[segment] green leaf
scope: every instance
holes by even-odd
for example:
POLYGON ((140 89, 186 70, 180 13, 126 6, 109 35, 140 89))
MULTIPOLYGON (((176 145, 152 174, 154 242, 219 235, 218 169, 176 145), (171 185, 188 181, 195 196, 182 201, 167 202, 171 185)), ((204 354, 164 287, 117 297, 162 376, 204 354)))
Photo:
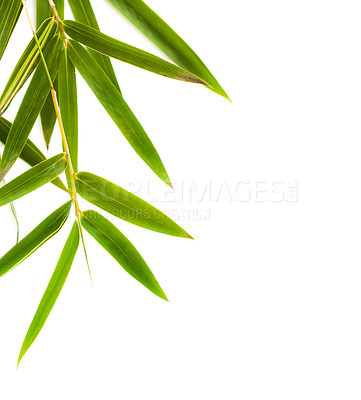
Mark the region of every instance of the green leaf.
POLYGON ((23 7, 21 0, 1 0, 0 5, 0 61, 8 44, 8 43, 16 24, 18 20, 23 7))
POLYGON ((110 255, 134 278, 156 295, 165 300, 167 300, 167 298, 152 272, 140 254, 130 241, 109 221, 104 217, 95 211, 89 210, 81 214, 81 222, 83 226, 110 255))
MULTIPOLYGON (((47 159, 46 158, 41 151, 37 148, 35 144, 28 139, 22 151, 19 156, 20 160, 21 159, 31 166, 34 166, 47 159)), ((0 142, 5 144, 11 127, 11 123, 4 118, 0 116, 0 142)), ((60 178, 55 178, 52 182, 54 185, 67 192, 68 191, 63 183, 60 178)))
POLYGON ((171 185, 168 175, 158 154, 152 143, 143 128, 134 115, 122 96, 103 71, 88 52, 79 44, 73 40, 68 40, 68 46, 69 56, 71 61, 87 83, 110 116, 119 128, 132 147, 143 160, 154 172, 159 178, 169 185, 171 185))
POLYGON ((187 238, 192 238, 189 234, 167 216, 159 210, 135 195, 109 181, 96 175, 86 172, 79 172, 75 177, 75 183, 78 194, 88 201, 107 212, 119 218, 144 228, 169 235, 187 238))
POLYGON ((79 231, 77 223, 76 221, 73 225, 72 229, 63 249, 58 262, 43 296, 25 338, 21 348, 18 360, 18 365, 25 354, 39 334, 56 302, 68 276, 79 245, 79 231))
POLYGON ((68 201, 45 219, 33 230, 25 237, 5 254, 0 260, 0 277, 2 276, 17 266, 34 252, 42 245, 57 233, 62 227, 66 221, 69 215, 72 203, 72 201, 68 201))
POLYGON ((119 11, 165 54, 178 65, 191 72, 205 81, 213 91, 228 99, 229 97, 199 57, 181 37, 161 18, 149 7, 141 0, 107 0, 119 11))
POLYGON ((189 72, 152 54, 122 42, 104 34, 86 25, 73 21, 64 21, 64 28, 66 33, 71 37, 84 45, 101 53, 149 71, 166 77, 183 81, 206 84, 203 80, 189 72))
MULTIPOLYGON (((38 64, 40 57, 37 45, 34 38, 32 38, 14 69, 4 89, 0 99, 0 115, 4 113, 17 93, 23 86, 38 64)), ((52 19, 49 19, 42 24, 37 31, 37 35, 41 49, 44 50, 55 33, 57 26, 56 22, 52 19)))
MULTIPOLYGON (((40 113, 42 130, 44 139, 47 148, 48 150, 55 125, 57 119, 51 94, 50 93, 50 86, 49 88, 49 93, 42 108, 40 113)), ((54 81, 54 87, 57 92, 57 78, 54 81)))
MULTIPOLYGON (((42 24, 44 20, 50 17, 52 17, 52 12, 48 0, 36 0, 36 26, 38 27, 42 24)), ((64 0, 54 0, 54 3, 56 7, 60 19, 64 19, 64 0)))
POLYGON ((68 53, 66 47, 64 47, 59 57, 58 78, 58 96, 60 109, 70 156, 74 172, 78 172, 78 116, 77 93, 77 88, 75 68, 68 58, 68 53))
MULTIPOLYGON (((0 168, 0 181, 2 180, 19 156, 25 145, 31 130, 44 104, 50 85, 43 63, 39 63, 14 120, 7 139, 3 155, 3 159, 0 168)), ((59 47, 61 43, 60 37, 54 37, 45 50, 44 55, 52 79, 56 77, 57 70, 59 47)))
MULTIPOLYGON (((83 23, 99 31, 99 27, 93 10, 91 4, 89 0, 69 0, 69 4, 73 13, 74 17, 78 22, 83 23)), ((110 79, 117 89, 120 91, 119 85, 111 62, 109 58, 95 51, 91 50, 90 51, 91 54, 96 61, 110 79)))
POLYGON ((13 180, 0 188, 0 207, 13 201, 39 188, 52 180, 65 170, 67 163, 65 156, 65 153, 61 153, 47 160, 43 161, 17 177, 13 180))

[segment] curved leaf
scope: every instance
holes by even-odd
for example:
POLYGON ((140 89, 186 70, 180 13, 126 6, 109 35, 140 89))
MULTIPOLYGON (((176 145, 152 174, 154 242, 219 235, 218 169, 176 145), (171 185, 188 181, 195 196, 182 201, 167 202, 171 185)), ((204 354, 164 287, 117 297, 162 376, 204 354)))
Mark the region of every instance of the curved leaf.
POLYGON ((17 266, 39 248, 43 244, 56 234, 62 227, 66 221, 69 215, 72 203, 72 201, 68 201, 45 219, 33 230, 5 254, 0 260, 0 277, 2 276, 17 266))
POLYGON ((59 57, 58 78, 58 96, 60 109, 70 156, 74 172, 78 172, 78 116, 77 93, 77 88, 75 68, 69 60, 66 47, 64 47, 59 57))
POLYGON ((67 163, 64 152, 47 160, 41 162, 2 187, 0 189, 0 207, 13 201, 37 189, 52 180, 65 170, 67 163))
MULTIPOLYGON (((32 38, 14 69, 4 89, 0 99, 0 115, 4 113, 17 93, 21 89, 36 67, 39 61, 40 57, 38 48, 34 38, 32 38)), ((56 30, 57 24, 52 18, 42 24, 37 31, 37 35, 41 49, 44 50, 47 45, 54 34, 56 30)))
POLYGON ((149 71, 166 77, 183 81, 203 84, 207 85, 203 80, 189 72, 152 54, 115 39, 100 32, 84 24, 68 20, 64 22, 64 30, 69 36, 88 47, 106 55, 149 71))
MULTIPOLYGON (((75 19, 79 22, 87 25, 99 31, 99 27, 93 10, 91 4, 89 0, 68 0, 75 19)), ((90 52, 93 57, 119 91, 120 91, 119 85, 116 76, 110 59, 104 55, 90 49, 90 52)))
POLYGON ((109 221, 104 217, 95 211, 89 210, 81 214, 81 222, 83 226, 114 259, 134 278, 156 295, 165 300, 167 300, 167 298, 152 272, 140 254, 130 241, 109 221))
MULTIPOLYGON (((22 151, 19 156, 20 160, 21 159, 31 166, 36 165, 45 160, 46 158, 41 151, 37 148, 35 144, 28 139, 22 151)), ((0 116, 0 142, 5 144, 11 127, 11 123, 4 118, 0 116)), ((60 178, 55 178, 52 182, 54 185, 67 192, 68 191, 63 183, 60 178)))
MULTIPOLYGON (((43 63, 39 63, 14 120, 7 139, 3 155, 3 159, 0 168, 0 181, 2 180, 19 156, 25 145, 31 130, 44 103, 49 90, 50 85, 43 63)), ((53 80, 56 76, 57 70, 59 47, 61 40, 59 37, 53 37, 43 53, 53 80)))
POLYGON ((161 18, 149 7, 141 0, 107 0, 111 4, 119 11, 165 54, 178 65, 194 74, 202 79, 208 84, 210 89, 228 99, 228 96, 209 70, 198 56, 182 38, 161 18))
POLYGON ((8 43, 19 17, 22 10, 23 5, 21 0, 2 0, 0 3, 0 60, 3 55, 8 43))
POLYGON ((79 44, 73 40, 68 40, 68 46, 69 56, 71 61, 89 86, 105 109, 121 131, 130 144, 137 153, 159 178, 169 185, 171 185, 168 175, 158 154, 152 143, 143 128, 134 115, 122 96, 103 71, 88 52, 79 44))
POLYGON ((74 176, 76 187, 78 194, 88 201, 107 212, 119 218, 144 228, 169 235, 187 238, 192 238, 189 234, 167 216, 159 210, 135 195, 109 181, 96 175, 86 172, 80 172, 74 176))
POLYGON ((25 338, 21 348, 18 360, 18 365, 23 357, 34 341, 40 332, 57 300, 66 280, 70 270, 79 245, 79 231, 77 223, 76 221, 73 225, 72 229, 63 249, 58 262, 43 296, 25 338))

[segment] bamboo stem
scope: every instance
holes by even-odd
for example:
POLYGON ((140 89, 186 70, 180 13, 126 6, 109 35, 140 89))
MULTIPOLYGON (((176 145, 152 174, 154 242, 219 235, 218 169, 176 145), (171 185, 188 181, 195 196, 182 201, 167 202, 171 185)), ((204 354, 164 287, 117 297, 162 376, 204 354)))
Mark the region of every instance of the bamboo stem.
MULTIPOLYGON (((58 122, 61 134, 64 151, 66 153, 66 157, 68 165, 70 180, 71 187, 69 187, 69 192, 71 193, 73 202, 74 202, 76 212, 76 216, 78 216, 80 212, 79 204, 78 203, 75 183, 74 176, 75 175, 70 156, 63 123, 60 111, 57 100, 56 94, 50 74, 42 51, 37 37, 36 32, 31 21, 30 13, 25 0, 22 1, 29 23, 31 29, 38 48, 44 67, 48 77, 51 89, 51 93, 52 99, 58 122)), ((60 21, 55 5, 52 0, 48 0, 53 13, 54 17, 60 27, 60 21)), ((66 38, 63 31, 61 31, 66 43, 66 38)))

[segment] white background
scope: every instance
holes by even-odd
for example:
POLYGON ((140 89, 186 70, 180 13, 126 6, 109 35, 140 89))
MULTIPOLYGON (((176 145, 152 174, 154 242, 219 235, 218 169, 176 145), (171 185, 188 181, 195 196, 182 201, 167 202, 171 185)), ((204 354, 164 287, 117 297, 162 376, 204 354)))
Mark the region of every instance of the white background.
MULTIPOLYGON (((163 302, 132 279, 88 234, 86 238, 94 285, 90 285, 83 253, 79 251, 68 279, 46 325, 16 371, 16 360, 24 337, 44 291, 71 226, 69 222, 60 233, 18 267, 0 279, 0 398, 6 400, 35 399, 146 399, 169 400, 361 399, 361 338, 360 242, 361 236, 360 144, 361 76, 359 1, 220 1, 206 0, 174 2, 163 0, 147 1, 199 54, 230 95, 233 104, 199 86, 166 79, 118 62, 113 63, 125 98, 150 135, 175 185, 176 194, 172 194, 135 154, 83 81, 79 78, 80 126, 80 169, 96 173, 144 197, 163 210, 200 210, 207 218, 177 215, 175 219, 196 238, 195 242, 146 231, 119 220, 111 219, 133 242, 149 264, 171 301, 163 302), (197 196, 190 188, 207 191, 208 197, 197 196), (288 187, 297 184, 296 199, 288 187)), ((48 185, 16 202, 23 236, 67 199, 57 188, 48 185)), ((93 1, 102 31, 156 54, 161 54, 103 1, 93 1)), ((4 86, 11 71, 31 35, 23 14, 13 38, 0 65, 0 88, 4 86)), ((0 254, 4 254, 15 242, 15 229, 8 208, 1 208, 0 254)), ((60 137, 56 129, 49 155, 60 152, 60 137)), ((30 136, 45 152, 38 124, 30 136)), ((20 160, 9 174, 8 180, 27 168, 20 160)), ((5 115, 12 121, 19 98, 5 115)))

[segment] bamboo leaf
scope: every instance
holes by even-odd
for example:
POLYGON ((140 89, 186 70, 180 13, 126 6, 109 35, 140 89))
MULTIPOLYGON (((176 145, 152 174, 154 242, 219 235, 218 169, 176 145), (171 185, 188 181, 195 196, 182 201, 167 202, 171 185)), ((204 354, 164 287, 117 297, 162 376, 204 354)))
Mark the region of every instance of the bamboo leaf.
POLYGON ((96 175, 86 172, 80 172, 74 176, 77 192, 86 200, 107 212, 119 218, 144 228, 169 235, 187 238, 192 238, 189 234, 167 216, 159 210, 135 195, 107 180, 96 175))
POLYGON ((33 230, 5 254, 0 260, 0 277, 2 276, 17 266, 39 248, 43 244, 56 234, 62 227, 68 218, 72 202, 73 201, 68 201, 45 219, 33 230))
POLYGON ((69 56, 71 61, 87 83, 105 109, 121 131, 130 144, 137 153, 159 178, 169 185, 171 185, 168 175, 158 154, 151 141, 122 96, 103 71, 88 52, 79 44, 73 40, 68 40, 68 46, 69 56))
POLYGON ((13 201, 39 188, 52 180, 65 170, 67 163, 65 156, 65 153, 61 153, 47 160, 41 162, 2 187, 0 189, 0 207, 13 201))
POLYGON ((21 0, 10 0, 12 1, 5 0, 1 0, 0 5, 0 60, 1 60, 8 43, 16 24, 18 20, 23 7, 21 0))
MULTIPOLYGON (((48 150, 55 125, 57 119, 51 94, 50 93, 50 86, 49 88, 49 93, 46 98, 45 102, 42 108, 40 114, 41 120, 41 124, 44 140, 48 150)), ((57 78, 54 81, 54 87, 57 92, 57 78)))
POLYGON ((209 70, 198 56, 184 40, 161 18, 149 7, 141 0, 107 0, 119 11, 165 54, 178 65, 191 72, 205 81, 213 91, 228 99, 228 96, 209 70))
POLYGON ((156 295, 165 300, 167 300, 167 298, 152 272, 140 254, 130 241, 109 221, 104 217, 95 211, 89 210, 81 214, 81 222, 83 226, 94 238, 130 275, 156 295))
MULTIPOLYGON (((0 182, 10 169, 22 151, 25 145, 31 130, 44 103, 49 90, 50 84, 43 63, 39 63, 21 104, 11 128, 5 146, 2 162, 0 168, 0 182)), ((54 79, 57 72, 57 65, 59 49, 59 45, 61 45, 61 39, 54 36, 45 50, 44 55, 46 61, 50 72, 50 76, 54 79)))
MULTIPOLYGON (((49 92, 40 114, 41 118, 41 122, 44 140, 47 148, 49 148, 49 146, 53 132, 56 121, 56 115, 49 87, 49 92)), ((36 15, 37 27, 41 25, 44 20, 52 16, 52 12, 48 0, 36 0, 36 15)), ((54 0, 55 5, 60 18, 63 19, 64 17, 64 0, 54 0)), ((54 87, 56 91, 58 90, 57 79, 54 79, 54 87)))
POLYGON ((21 348, 18 360, 18 365, 23 357, 38 335, 43 327, 49 315, 55 304, 64 285, 71 268, 75 256, 79 245, 79 231, 76 221, 73 225, 72 229, 63 249, 58 262, 43 296, 25 338, 21 348))
POLYGON ((64 22, 65 32, 71 37, 86 46, 96 51, 146 70, 166 77, 183 81, 206 84, 203 80, 189 72, 152 54, 122 42, 104 34, 84 24, 68 20, 64 22))
MULTIPOLYGON (((34 166, 47 159, 46 158, 41 151, 37 148, 35 144, 28 139, 22 151, 19 156, 20 160, 21 159, 31 166, 34 166)), ((5 144, 11 127, 11 123, 4 118, 0 116, 0 142, 5 144)), ((67 192, 67 190, 60 178, 55 178, 52 182, 54 185, 67 192)))
POLYGON ((66 47, 64 47, 59 57, 58 78, 58 96, 60 109, 70 156, 74 172, 78 172, 78 116, 77 93, 77 88, 75 68, 68 58, 68 53, 66 47))
MULTIPOLYGON (((40 57, 37 45, 34 38, 32 38, 14 69, 4 89, 0 99, 0 115, 4 113, 17 93, 21 89, 36 67, 39 61, 40 57)), ((41 49, 44 50, 52 37, 55 33, 57 25, 53 19, 49 19, 42 24, 37 31, 37 35, 41 49)))
MULTIPOLYGON (((78 22, 83 23, 89 26, 98 31, 99 31, 99 27, 93 9, 89 0, 69 0, 69 4, 73 13, 74 17, 78 22)), ((110 59, 106 56, 90 49, 90 53, 104 71, 109 78, 118 90, 120 91, 119 85, 110 59)))

